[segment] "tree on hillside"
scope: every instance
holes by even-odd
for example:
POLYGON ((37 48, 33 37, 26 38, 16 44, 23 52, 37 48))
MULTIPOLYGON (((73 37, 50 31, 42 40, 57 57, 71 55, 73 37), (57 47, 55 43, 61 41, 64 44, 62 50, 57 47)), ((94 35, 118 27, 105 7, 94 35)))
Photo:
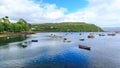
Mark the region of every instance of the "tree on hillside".
POLYGON ((10 17, 6 16, 4 17, 8 19, 10 17))
POLYGON ((4 31, 4 27, 2 23, 0 23, 0 33, 4 31))
POLYGON ((20 20, 16 23, 11 23, 8 18, 10 17, 6 16, 2 18, 0 18, 0 31, 1 33, 5 31, 6 32, 19 32, 26 31, 30 29, 30 24, 28 24, 24 19, 20 18, 22 19, 18 19, 20 20))
POLYGON ((22 18, 20 19, 19 20, 17 23, 22 24, 27 24, 27 22, 23 19, 22 18))
POLYGON ((30 29, 29 28, 31 27, 31 24, 28 24, 25 20, 21 18, 21 19, 18 20, 20 21, 16 22, 21 25, 22 25, 22 29, 23 28, 22 30, 26 31, 30 29))

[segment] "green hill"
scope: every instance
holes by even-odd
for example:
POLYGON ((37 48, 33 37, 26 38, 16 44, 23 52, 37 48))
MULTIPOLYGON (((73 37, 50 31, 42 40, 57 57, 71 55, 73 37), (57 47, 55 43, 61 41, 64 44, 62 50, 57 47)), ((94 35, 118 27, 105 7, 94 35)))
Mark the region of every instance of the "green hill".
POLYGON ((99 32, 103 31, 101 28, 93 24, 89 24, 84 22, 63 22, 61 23, 51 23, 39 24, 35 24, 32 26, 34 31, 47 32, 98 32, 99 30, 99 32))

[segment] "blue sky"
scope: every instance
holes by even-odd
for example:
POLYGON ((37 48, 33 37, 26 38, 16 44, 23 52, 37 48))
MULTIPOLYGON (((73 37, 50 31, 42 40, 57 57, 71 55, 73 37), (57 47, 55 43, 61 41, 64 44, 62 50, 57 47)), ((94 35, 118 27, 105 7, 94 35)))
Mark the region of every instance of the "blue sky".
MULTIPOLYGON (((86 0, 42 0, 43 3, 55 4, 59 7, 63 7, 67 9, 68 10, 67 13, 71 13, 76 11, 82 9, 88 5, 88 1, 86 0)), ((39 1, 41 0, 36 0, 36 2, 39 1)))
POLYGON ((0 18, 5 17, 3 16, 8 16, 10 20, 11 21, 15 22, 19 20, 19 18, 24 18, 27 22, 32 23, 46 23, 53 22, 51 23, 68 22, 85 22, 94 24, 98 26, 105 27, 120 27, 120 4, 120 0, 1 0, 0 3, 0 18))

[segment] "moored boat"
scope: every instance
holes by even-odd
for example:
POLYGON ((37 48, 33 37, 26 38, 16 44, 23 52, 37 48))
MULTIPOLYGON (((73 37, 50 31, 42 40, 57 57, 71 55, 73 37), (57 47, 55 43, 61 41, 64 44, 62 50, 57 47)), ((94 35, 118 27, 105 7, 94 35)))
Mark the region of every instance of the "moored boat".
POLYGON ((112 33, 110 34, 106 34, 109 36, 115 36, 117 34, 112 33))
POLYGON ((81 41, 83 41, 86 40, 82 37, 81 36, 79 40, 81 41))
POLYGON ((72 41, 67 40, 67 38, 64 38, 63 41, 66 42, 70 43, 72 41))
POLYGON ((27 47, 27 42, 23 42, 22 45, 22 47, 27 47))
POLYGON ((105 34, 99 34, 99 36, 105 36, 105 34))
POLYGON ((94 35, 88 35, 88 38, 94 38, 94 35))
POLYGON ((38 40, 30 40, 33 42, 38 42, 38 40))
POLYGON ((91 50, 91 47, 86 46, 82 45, 79 45, 79 48, 87 50, 91 50))
POLYGON ((78 40, 83 41, 85 40, 81 35, 80 33, 80 39, 78 40))
POLYGON ((95 37, 91 32, 88 36, 88 38, 95 38, 95 37))
POLYGON ((82 41, 86 40, 83 38, 78 39, 81 41, 82 41))

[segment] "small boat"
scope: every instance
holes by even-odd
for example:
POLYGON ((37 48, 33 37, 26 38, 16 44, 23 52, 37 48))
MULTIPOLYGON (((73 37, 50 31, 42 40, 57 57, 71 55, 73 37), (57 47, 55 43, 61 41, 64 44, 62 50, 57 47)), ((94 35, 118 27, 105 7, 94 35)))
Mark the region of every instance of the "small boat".
POLYGON ((64 41, 68 39, 66 38, 64 38, 64 41))
POLYGON ((88 35, 88 38, 95 38, 93 34, 92 33, 88 35))
POLYGON ((106 34, 109 36, 115 36, 117 34, 112 33, 110 34, 106 34))
POLYGON ((63 36, 61 36, 50 34, 52 35, 47 36, 49 37, 54 38, 63 38, 63 36))
POLYGON ((79 44, 79 48, 87 50, 91 50, 91 47, 80 45, 79 44))
POLYGON ((82 37, 81 36, 79 40, 81 41, 83 41, 86 40, 82 37))
POLYGON ((80 39, 78 40, 83 41, 84 41, 84 39, 81 35, 80 33, 80 39))
POLYGON ((70 43, 71 41, 64 40, 64 42, 66 42, 70 43))
POLYGON ((27 47, 27 45, 23 45, 23 48, 27 47))
POLYGON ((78 40, 83 41, 86 39, 83 38, 78 40))
POLYGON ((30 40, 33 42, 38 42, 38 40, 30 40))
POLYGON ((99 34, 99 36, 105 36, 105 34, 99 34))
POLYGON ((72 41, 67 40, 67 38, 63 38, 65 39, 62 41, 70 43, 72 41))
POLYGON ((23 48, 27 47, 27 42, 23 42, 22 45, 22 47, 25 47, 23 48))
POLYGON ((88 35, 88 38, 94 38, 94 36, 92 35, 88 35))

